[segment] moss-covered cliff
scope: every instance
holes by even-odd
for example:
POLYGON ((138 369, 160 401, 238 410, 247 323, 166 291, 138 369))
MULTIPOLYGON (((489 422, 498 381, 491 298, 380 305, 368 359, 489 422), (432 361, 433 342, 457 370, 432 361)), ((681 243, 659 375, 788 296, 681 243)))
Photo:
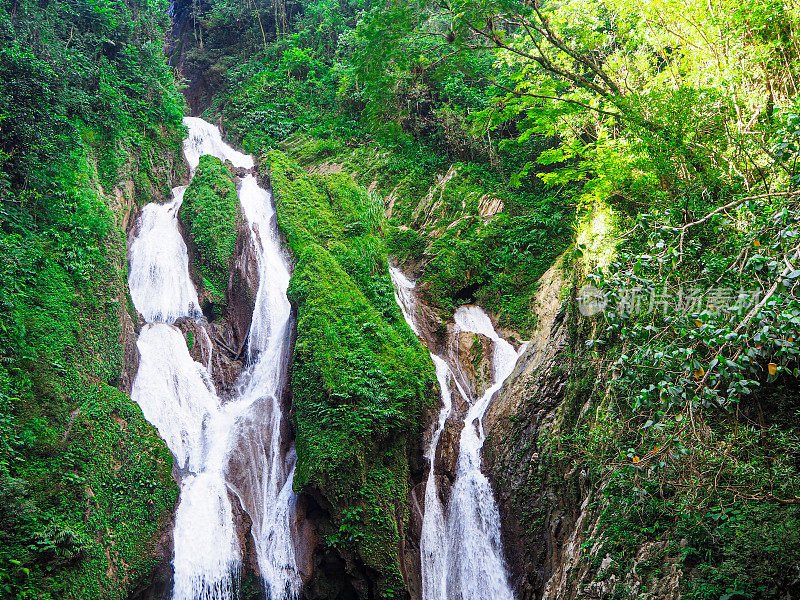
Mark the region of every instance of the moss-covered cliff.
POLYGON ((216 157, 202 156, 191 182, 184 195, 179 217, 195 247, 193 267, 198 274, 206 297, 216 305, 218 312, 225 312, 229 280, 233 268, 237 239, 242 218, 235 186, 225 165, 216 157))
MULTIPOLYGON (((701 599, 794 597, 798 592, 797 578, 785 568, 800 561, 800 538, 796 533, 800 473, 797 468, 797 426, 786 414, 797 401, 796 378, 770 376, 768 365, 753 359, 752 393, 738 399, 735 410, 721 411, 690 397, 669 408, 680 385, 696 387, 709 367, 695 368, 691 358, 666 373, 678 381, 662 389, 657 405, 647 403, 648 378, 670 358, 659 314, 646 312, 626 316, 619 340, 606 337, 616 318, 612 304, 607 315, 587 317, 581 313, 578 290, 598 248, 590 244, 580 261, 568 256, 541 280, 537 300, 539 327, 515 374, 497 396, 486 418, 485 469, 490 475, 501 506, 504 542, 512 575, 520 598, 571 599, 586 597, 701 599), (638 331, 648 332, 635 345, 622 342, 638 331), (625 361, 628 354, 639 356, 635 364, 625 361), (654 366, 645 361, 652 354, 659 360, 654 366)), ((705 312, 666 320, 671 335, 680 336, 683 317, 693 331, 702 330, 702 319, 712 319, 713 306, 705 312)), ((701 332, 696 343, 681 346, 680 355, 720 350, 720 345, 703 339, 701 332)), ((732 309, 713 331, 722 339, 738 324, 732 309)), ((758 318, 771 320, 766 309, 758 318)))
MULTIPOLYGON (((156 551, 170 517, 178 492, 171 475, 172 457, 127 393, 133 356, 124 350, 132 345, 133 328, 125 287, 126 243, 122 225, 131 211, 134 198, 125 194, 133 185, 128 173, 107 195, 92 172, 92 155, 81 158, 86 172, 76 179, 74 189, 87 230, 62 240, 27 229, 4 233, 1 243, 9 260, 3 268, 7 307, 4 331, 17 334, 17 345, 4 348, 7 359, 0 364, 0 388, 3 442, 0 448, 0 476, 2 483, 0 585, 7 596, 69 598, 122 598, 144 578, 149 578, 162 553, 156 551), (118 210, 117 219, 108 206, 118 210)), ((162 147, 164 161, 177 148, 162 147)))
MULTIPOLYGON (((526 333, 535 326, 536 316, 531 303, 538 279, 569 244, 575 209, 540 183, 519 191, 511 187, 490 166, 476 162, 448 162, 424 147, 400 148, 373 142, 352 147, 337 141, 317 140, 296 134, 281 144, 311 171, 347 173, 383 198, 387 224, 387 247, 403 266, 419 275, 418 291, 424 301, 444 319, 449 319, 455 306, 473 300, 496 314, 503 327, 526 333)), ((548 140, 539 138, 529 149, 535 154, 547 149, 548 140)))
MULTIPOLYGON (((272 152, 266 157, 276 201, 279 225, 296 259, 289 295, 297 310, 297 341, 294 355, 292 381, 293 395, 292 414, 296 427, 298 462, 295 489, 312 495, 328 515, 318 523, 323 544, 344 556, 349 577, 360 598, 405 596, 404 570, 409 518, 410 462, 417 461, 423 410, 431 404, 435 393, 435 378, 428 357, 403 320, 394 299, 388 272, 384 219, 377 198, 358 187, 348 175, 308 175, 281 152, 272 152)), ((327 581, 321 568, 309 592, 316 597, 336 597, 333 591, 343 582, 327 581)))
POLYGON ((124 598, 144 580, 149 580, 170 543, 166 531, 177 495, 169 452, 127 394, 135 368, 134 317, 126 291, 126 232, 139 205, 164 198, 179 177, 182 102, 159 52, 165 24, 164 5, 117 1, 102 5, 53 1, 43 3, 17 2, 0 7, 0 286, 0 596, 5 598, 70 599, 124 598))

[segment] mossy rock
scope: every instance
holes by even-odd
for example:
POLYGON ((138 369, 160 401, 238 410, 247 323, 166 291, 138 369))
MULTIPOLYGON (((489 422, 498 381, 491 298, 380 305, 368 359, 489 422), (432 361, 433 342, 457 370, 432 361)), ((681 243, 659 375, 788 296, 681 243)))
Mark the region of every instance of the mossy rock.
POLYGON ((345 175, 313 176, 305 173, 283 153, 274 152, 267 156, 277 206, 278 220, 297 262, 288 293, 297 310, 297 341, 293 363, 293 418, 296 426, 298 463, 295 487, 323 497, 330 510, 331 526, 323 539, 351 562, 351 557, 377 574, 372 582, 379 597, 397 597, 404 588, 400 565, 400 549, 408 522, 409 463, 408 449, 411 438, 418 435, 423 411, 437 397, 434 371, 426 353, 405 323, 393 298, 380 203, 345 175))
POLYGON ((233 265, 236 248, 236 243, 241 217, 241 211, 234 183, 225 165, 217 157, 202 156, 191 183, 185 193, 179 216, 196 246, 193 259, 194 266, 201 278, 204 291, 213 302, 219 306, 225 307, 229 276, 233 265))
POLYGON ((14 361, 0 361, 0 597, 85 599, 106 598, 113 600, 125 598, 133 587, 149 579, 158 561, 164 558, 155 550, 177 501, 178 488, 172 477, 172 455, 129 396, 116 389, 123 365, 122 322, 126 315, 124 272, 126 247, 123 232, 118 229, 95 180, 81 179, 75 193, 82 199, 81 218, 97 225, 94 233, 74 240, 73 254, 66 258, 47 251, 51 240, 31 234, 23 247, 15 247, 13 238, 0 234, 0 244, 13 251, 16 281, 25 294, 15 297, 12 319, 21 324, 23 355, 14 361))

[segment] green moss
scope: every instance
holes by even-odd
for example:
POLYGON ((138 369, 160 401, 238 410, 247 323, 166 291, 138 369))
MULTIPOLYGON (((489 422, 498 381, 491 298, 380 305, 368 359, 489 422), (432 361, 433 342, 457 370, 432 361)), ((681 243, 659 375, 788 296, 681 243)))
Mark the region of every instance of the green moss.
POLYGON ((387 245, 400 262, 406 264, 419 261, 423 258, 427 243, 424 235, 417 231, 406 227, 390 227, 387 232, 387 245))
POLYGON ((3 285, 12 280, 18 293, 2 297, 20 334, 13 346, 5 345, 0 366, 0 479, 0 587, 4 597, 39 598, 125 598, 131 586, 150 575, 155 561, 154 547, 177 499, 177 487, 171 477, 172 457, 136 404, 116 388, 122 366, 121 323, 128 306, 124 289, 125 237, 113 222, 93 174, 91 157, 80 157, 71 199, 78 211, 72 236, 29 233, 26 238, 3 232, 0 243, 10 258, 0 273, 3 285))
POLYGON ((695 577, 685 582, 684 597, 694 600, 716 600, 734 592, 741 598, 781 598, 795 593, 798 585, 796 576, 786 565, 796 565, 800 556, 800 510, 796 504, 786 507, 750 501, 724 508, 717 508, 704 515, 687 513, 678 527, 678 535, 684 534, 689 544, 684 550, 686 567, 695 567, 695 577))
POLYGON ((202 156, 191 183, 185 194, 179 215, 180 220, 186 227, 197 248, 194 259, 195 267, 201 275, 204 289, 217 304, 224 306, 228 284, 228 279, 235 253, 236 241, 240 219, 239 203, 234 184, 224 164, 217 158, 208 155, 202 156))
MULTIPOLYGON (((372 143, 354 149, 296 135, 285 146, 305 164, 336 163, 365 186, 376 184, 377 192, 392 198, 387 237, 388 252, 402 262, 424 265, 418 288, 426 303, 448 318, 455 306, 468 301, 476 302, 497 315, 501 325, 517 330, 524 336, 531 334, 536 324, 533 302, 537 281, 567 247, 573 235, 575 206, 534 179, 523 189, 513 189, 491 165, 474 162, 451 163, 420 145, 390 147, 372 143), (485 209, 492 204, 500 211, 494 215, 485 209)), ((530 150, 538 153, 543 149, 542 140, 530 150)))
POLYGON ((76 7, 57 0, 45 6, 25 0, 0 10, 3 26, 0 74, 2 137, 0 152, 0 488, 0 597, 23 600, 122 599, 152 574, 155 546, 174 507, 178 489, 171 477, 172 458, 132 399, 118 390, 123 358, 121 325, 128 309, 124 279, 126 249, 125 234, 115 225, 128 220, 131 186, 142 203, 164 197, 180 146, 183 101, 161 52, 169 19, 161 2, 140 4, 120 1, 76 7))
POLYGON ((422 411, 435 395, 435 375, 425 352, 407 327, 393 299, 389 277, 382 216, 379 203, 345 175, 323 177, 306 175, 282 153, 274 152, 267 157, 277 205, 279 223, 298 262, 290 285, 290 298, 297 308, 298 319, 293 371, 293 415, 297 430, 298 464, 295 487, 322 494, 331 506, 331 523, 325 535, 326 542, 376 571, 379 597, 390 597, 404 588, 398 556, 408 521, 407 495, 409 490, 408 441, 418 434, 422 411))
POLYGON ((139 205, 149 202, 161 200, 165 201, 171 197, 170 183, 182 176, 188 176, 188 168, 183 157, 182 148, 182 140, 185 134, 184 127, 164 131, 156 138, 146 138, 141 141, 137 151, 139 158, 137 162, 138 168, 133 178, 134 186, 134 198, 139 205))

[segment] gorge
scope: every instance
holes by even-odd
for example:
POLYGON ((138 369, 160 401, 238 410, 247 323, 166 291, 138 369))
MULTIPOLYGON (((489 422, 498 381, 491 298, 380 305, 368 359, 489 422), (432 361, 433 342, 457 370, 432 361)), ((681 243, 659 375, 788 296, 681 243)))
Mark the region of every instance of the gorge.
MULTIPOLYGON (((244 550, 240 542, 243 523, 235 519, 232 498, 247 516, 260 572, 268 599, 297 598, 302 587, 295 553, 309 549, 299 547, 296 508, 297 498, 292 489, 295 457, 284 422, 284 394, 292 332, 291 308, 286 293, 291 273, 281 244, 270 193, 260 187, 251 173, 239 181, 237 194, 250 233, 250 249, 236 260, 256 259, 258 280, 249 284, 257 289, 247 342, 248 365, 238 377, 230 397, 222 399, 211 376, 214 347, 189 271, 189 256, 177 220, 187 186, 174 187, 170 203, 145 205, 133 231, 137 232, 130 245, 129 284, 134 305, 145 321, 138 338, 139 364, 130 395, 170 448, 179 473, 181 490, 173 533, 174 600, 228 600, 236 597, 244 550), (196 321, 205 364, 195 362, 175 321, 185 317, 196 321)), ((491 384, 478 398, 470 397, 454 375, 463 368, 457 361, 452 367, 438 355, 431 354, 442 394, 442 408, 427 456, 431 463, 426 483, 420 546, 423 599, 436 600, 455 597, 513 599, 503 558, 499 516, 488 479, 482 474, 480 450, 485 436, 482 418, 492 398, 510 374, 526 344, 516 350, 497 334, 487 314, 473 305, 455 311, 453 337, 463 332, 482 336, 491 342, 491 384), (467 406, 459 445, 458 464, 447 509, 440 503, 435 474, 436 445, 452 408, 451 381, 467 406)), ((213 156, 238 168, 253 170, 253 160, 225 145, 217 128, 196 117, 184 118, 189 131, 183 150, 192 173, 198 168, 201 156, 213 156)), ((397 300, 411 330, 420 335, 414 317, 413 285, 399 270, 389 267, 397 300)), ((450 363, 459 359, 450 352, 450 363)))
POLYGON ((747 6, 727 0, 589 0, 525 2, 368 2, 316 0, 9 0, 0 9, 0 597, 16 600, 762 600, 800 598, 800 428, 796 422, 800 348, 800 192, 799 7, 789 0, 767 0, 747 6))

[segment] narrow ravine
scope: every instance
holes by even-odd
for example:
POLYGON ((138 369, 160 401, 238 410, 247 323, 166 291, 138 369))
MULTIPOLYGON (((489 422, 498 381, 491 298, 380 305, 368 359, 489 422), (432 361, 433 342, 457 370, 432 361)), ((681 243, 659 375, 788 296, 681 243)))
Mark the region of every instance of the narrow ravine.
MULTIPOLYGON (((488 315, 478 306, 461 306, 454 314, 454 337, 460 332, 476 333, 492 341, 492 384, 479 398, 471 398, 456 377, 455 356, 431 354, 441 391, 441 407, 430 443, 424 454, 430 463, 424 496, 425 500, 420 547, 423 600, 510 600, 514 599, 503 557, 499 512, 490 482, 481 470, 481 451, 485 438, 482 419, 493 397, 513 371, 519 358, 527 347, 524 343, 517 351, 497 333, 488 315), (453 411, 453 392, 469 403, 460 437, 456 476, 447 506, 441 503, 436 477, 436 450, 447 421, 453 411)), ((395 297, 410 328, 419 336, 421 331, 416 321, 418 307, 414 292, 415 284, 395 268, 390 267, 390 275, 395 288, 395 297)))
MULTIPOLYGON (((238 506, 247 514, 261 577, 270 600, 289 600, 298 597, 301 584, 294 547, 296 497, 292 491, 295 456, 293 445, 287 438, 282 393, 285 388, 290 348, 292 310, 286 295, 290 277, 289 263, 280 243, 271 193, 261 188, 252 174, 241 180, 237 191, 250 236, 251 254, 258 262, 259 281, 248 339, 248 365, 241 374, 232 397, 222 399, 215 388, 208 367, 192 359, 181 331, 172 324, 184 316, 195 320, 206 341, 208 336, 195 289, 189 275, 187 250, 178 227, 177 217, 186 187, 175 188, 170 204, 145 206, 139 221, 137 235, 130 248, 129 284, 134 305, 146 321, 137 343, 141 358, 131 394, 148 420, 156 427, 173 454, 181 475, 180 498, 174 524, 174 600, 232 600, 237 594, 238 577, 244 560, 239 533, 243 525, 236 517, 238 506)), ((196 117, 183 119, 189 130, 183 152, 193 174, 202 155, 212 155, 237 167, 252 169, 254 160, 224 143, 218 128, 196 117)))

